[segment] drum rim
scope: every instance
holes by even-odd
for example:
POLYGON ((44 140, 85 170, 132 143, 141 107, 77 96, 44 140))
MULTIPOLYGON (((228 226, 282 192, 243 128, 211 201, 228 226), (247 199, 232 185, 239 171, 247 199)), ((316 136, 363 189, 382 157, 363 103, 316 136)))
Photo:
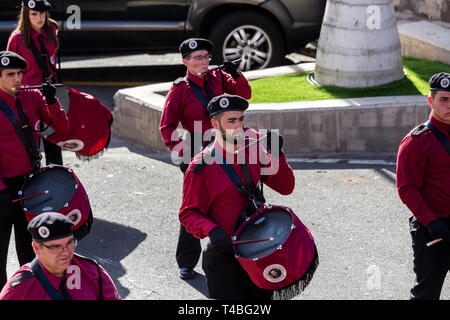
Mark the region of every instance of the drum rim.
MULTIPOLYGON (((233 236, 233 239, 238 239, 243 230, 250 222, 266 212, 278 209, 282 209, 291 215, 291 219, 292 223, 291 225, 295 224, 295 221, 292 215, 292 209, 288 207, 280 205, 268 205, 259 209, 254 213, 250 216, 248 220, 244 221, 238 229, 233 236)), ((249 261, 255 261, 255 258, 247 258, 243 257, 238 253, 237 248, 238 245, 233 245, 233 250, 234 254, 237 259, 241 259, 249 261)), ((263 259, 271 255, 277 251, 274 251, 262 257, 256 258, 256 261, 263 259)), ((293 230, 292 231, 292 227, 288 235, 282 245, 288 241, 292 234, 293 230)))
MULTIPOLYGON (((32 177, 36 175, 40 175, 46 171, 54 169, 68 171, 66 172, 70 173, 73 177, 75 181, 77 189, 78 188, 80 187, 80 182, 74 172, 72 168, 66 167, 62 165, 52 164, 50 164, 50 165, 42 167, 39 169, 29 174, 28 178, 25 180, 20 189, 20 194, 23 194, 25 187, 29 184, 32 177)), ((24 200, 20 200, 19 202, 22 209, 24 212, 26 208, 24 204, 24 200)), ((69 206, 73 199, 67 203, 69 203, 69 206)))

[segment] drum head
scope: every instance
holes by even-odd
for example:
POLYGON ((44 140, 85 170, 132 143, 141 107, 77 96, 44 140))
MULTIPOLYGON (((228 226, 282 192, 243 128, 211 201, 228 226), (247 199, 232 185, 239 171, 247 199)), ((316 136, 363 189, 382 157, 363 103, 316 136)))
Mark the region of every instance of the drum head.
POLYGON ((275 251, 279 245, 283 244, 291 232, 291 226, 293 223, 291 215, 287 211, 281 210, 273 210, 265 213, 254 220, 247 224, 237 240, 248 240, 269 238, 274 237, 274 241, 268 241, 236 245, 236 250, 241 257, 248 259, 261 258, 275 251))
POLYGON ((33 175, 24 187, 22 196, 24 197, 30 195, 40 193, 48 190, 50 193, 23 200, 23 207, 29 211, 36 214, 40 214, 44 212, 51 211, 56 212, 64 208, 65 204, 70 202, 72 199, 76 190, 76 181, 73 175, 65 169, 54 168, 33 175))

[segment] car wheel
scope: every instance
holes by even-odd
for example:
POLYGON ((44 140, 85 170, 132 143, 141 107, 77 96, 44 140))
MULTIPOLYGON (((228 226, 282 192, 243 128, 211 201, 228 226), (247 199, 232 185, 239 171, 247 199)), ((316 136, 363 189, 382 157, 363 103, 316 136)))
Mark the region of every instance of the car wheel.
POLYGON ((268 19, 262 15, 251 12, 240 12, 223 17, 214 25, 208 37, 214 43, 213 56, 213 62, 218 64, 224 61, 233 61, 241 58, 239 69, 242 71, 261 69, 280 64, 282 58, 284 53, 284 45, 277 27, 268 19))

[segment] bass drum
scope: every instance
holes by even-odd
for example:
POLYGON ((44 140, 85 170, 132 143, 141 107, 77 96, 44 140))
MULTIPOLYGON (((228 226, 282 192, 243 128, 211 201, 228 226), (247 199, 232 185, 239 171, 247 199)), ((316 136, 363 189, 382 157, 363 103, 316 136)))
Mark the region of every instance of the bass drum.
POLYGON ((57 88, 57 96, 61 106, 66 112, 69 122, 69 131, 63 135, 57 132, 50 127, 40 133, 44 138, 55 144, 69 151, 75 152, 78 158, 85 160, 96 158, 101 155, 108 146, 110 141, 113 118, 111 111, 94 97, 88 94, 77 91, 67 86, 57 88))
POLYGON ((273 299, 289 299, 301 293, 311 280, 319 261, 315 242, 309 230, 298 218, 291 209, 286 207, 270 205, 258 210, 245 221, 238 229, 232 240, 236 241, 274 238, 273 241, 254 242, 234 245, 235 256, 241 265, 246 271, 253 283, 260 288, 268 290, 275 290, 273 299))
POLYGON ((88 196, 84 188, 72 169, 57 165, 51 165, 42 168, 30 175, 23 185, 19 193, 19 197, 24 199, 19 201, 27 218, 28 222, 36 216, 45 212, 57 212, 65 215, 75 223, 72 230, 76 239, 79 240, 86 236, 90 231, 93 220, 92 212, 88 196))

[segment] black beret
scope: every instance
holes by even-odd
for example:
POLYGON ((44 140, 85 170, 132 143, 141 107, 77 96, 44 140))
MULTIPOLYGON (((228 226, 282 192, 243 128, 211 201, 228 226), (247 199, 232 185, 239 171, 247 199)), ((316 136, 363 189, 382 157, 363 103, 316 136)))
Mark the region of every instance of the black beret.
POLYGON ((249 105, 247 101, 243 98, 237 95, 221 95, 213 98, 208 104, 207 109, 209 113, 210 117, 216 114, 227 111, 245 111, 249 105))
POLYGON ((47 11, 51 9, 52 7, 50 3, 46 0, 24 0, 26 1, 22 1, 22 7, 27 9, 36 11, 41 12, 47 11))
POLYGON ((183 58, 192 52, 201 50, 205 50, 211 53, 213 46, 212 42, 206 39, 200 38, 191 38, 182 42, 179 48, 179 52, 180 52, 183 58))
POLYGON ((441 72, 432 76, 429 81, 430 90, 433 91, 450 91, 450 74, 445 72, 441 72))
POLYGON ((46 212, 36 216, 29 222, 27 230, 31 233, 33 240, 38 241, 47 241, 54 240, 67 237, 73 234, 71 227, 75 225, 68 217, 60 213, 54 212, 46 212))
POLYGON ((1 51, 0 54, 0 70, 3 69, 25 69, 27 65, 27 63, 25 59, 16 53, 11 51, 1 51))

